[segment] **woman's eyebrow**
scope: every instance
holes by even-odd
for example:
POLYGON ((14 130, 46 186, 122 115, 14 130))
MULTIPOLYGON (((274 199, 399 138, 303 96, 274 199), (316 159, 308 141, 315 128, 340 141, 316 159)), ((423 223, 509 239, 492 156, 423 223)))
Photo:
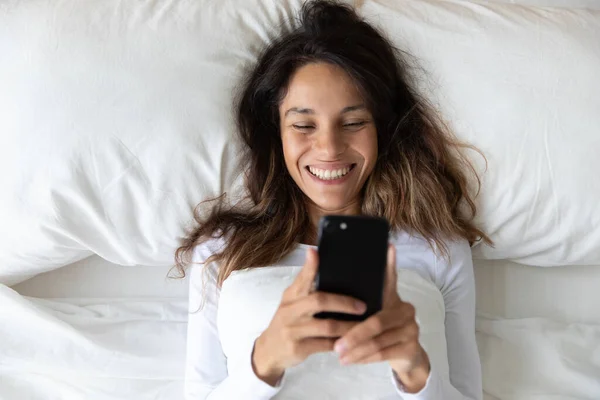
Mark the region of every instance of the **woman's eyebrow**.
POLYGON ((365 109, 367 107, 363 104, 358 104, 356 105, 350 106, 343 109, 342 108, 341 114, 357 110, 365 109))
POLYGON ((311 109, 308 108, 292 107, 285 112, 284 116, 289 116, 287 115, 291 113, 308 114, 315 114, 315 111, 311 109))
MULTIPOLYGON (((315 114, 315 110, 308 108, 296 107, 292 107, 285 112, 284 117, 286 117, 291 113, 306 114, 308 115, 315 114)), ((343 114, 349 112, 364 109, 367 107, 363 104, 356 104, 358 105, 354 105, 346 107, 342 109, 341 114, 343 114)))

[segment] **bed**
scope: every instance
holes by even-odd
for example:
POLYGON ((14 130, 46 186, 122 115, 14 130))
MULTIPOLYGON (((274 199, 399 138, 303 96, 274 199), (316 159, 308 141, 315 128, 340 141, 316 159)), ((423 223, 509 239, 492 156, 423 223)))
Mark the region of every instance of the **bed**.
MULTIPOLYGON (((240 178, 229 110, 236 77, 254 60, 261 44, 271 39, 302 1, 152 1, 135 3, 38 0, 0 3, 0 171, 0 222, 0 399, 182 399, 187 303, 187 280, 168 278, 173 252, 197 202, 224 191, 239 191, 240 178)), ((497 246, 474 246, 478 309, 476 330, 483 371, 485 400, 600 399, 600 182, 597 178, 600 123, 600 82, 595 78, 600 70, 600 2, 594 1, 529 0, 520 2, 369 0, 354 2, 365 16, 384 28, 401 47, 416 55, 429 74, 421 83, 462 138, 475 144, 487 155, 488 167, 474 154, 473 159, 483 176, 478 223, 491 234, 497 246)))
MULTIPOLYGON (((10 328, 4 323, 3 338, 11 338, 17 348, 29 348, 36 356, 29 358, 20 351, 11 370, 3 370, 2 398, 59 399, 120 399, 141 398, 164 399, 182 398, 187 289, 184 281, 166 279, 168 269, 161 267, 127 267, 111 264, 94 255, 82 261, 31 279, 13 288, 26 298, 13 294, 4 306, 12 308, 10 328)), ((600 318, 597 306, 600 302, 600 268, 588 267, 542 269, 503 262, 481 261, 476 262, 476 278, 478 293, 477 333, 484 374, 485 399, 595 399, 600 391, 598 375, 598 345, 600 341, 600 318)))

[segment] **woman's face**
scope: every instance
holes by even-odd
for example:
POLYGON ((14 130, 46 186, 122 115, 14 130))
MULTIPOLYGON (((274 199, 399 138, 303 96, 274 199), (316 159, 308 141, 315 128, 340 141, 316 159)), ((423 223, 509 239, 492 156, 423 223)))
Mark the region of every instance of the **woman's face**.
POLYGON ((287 92, 279 108, 281 136, 285 161, 288 170, 295 182, 312 203, 311 209, 316 208, 319 214, 343 214, 358 213, 360 209, 360 192, 375 165, 377 157, 377 134, 372 115, 367 108, 359 91, 348 74, 339 67, 325 63, 312 63, 299 68, 291 78, 287 92))

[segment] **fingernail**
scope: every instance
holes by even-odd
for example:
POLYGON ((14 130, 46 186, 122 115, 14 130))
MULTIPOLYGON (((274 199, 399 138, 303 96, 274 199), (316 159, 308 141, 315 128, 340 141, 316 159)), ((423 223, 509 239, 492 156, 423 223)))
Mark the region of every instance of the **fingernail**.
POLYGON ((334 347, 334 351, 338 353, 339 354, 341 354, 346 351, 347 348, 345 344, 342 340, 338 340, 335 344, 334 347))
POLYGON ((349 358, 345 357, 344 357, 340 359, 340 363, 343 365, 345 365, 349 364, 349 358))
POLYGON ((366 304, 361 301, 356 301, 354 305, 356 311, 361 312, 361 313, 366 311, 366 304))

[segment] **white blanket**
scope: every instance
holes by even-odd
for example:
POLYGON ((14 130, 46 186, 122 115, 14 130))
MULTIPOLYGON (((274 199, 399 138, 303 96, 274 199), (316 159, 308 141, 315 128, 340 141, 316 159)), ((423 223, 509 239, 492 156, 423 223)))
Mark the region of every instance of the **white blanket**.
POLYGON ((477 322, 478 340, 484 373, 486 390, 500 399, 522 400, 579 399, 600 400, 600 324, 562 323, 546 318, 525 318, 510 320, 494 320, 480 315, 477 322))
MULTIPOLYGON (((18 289, 24 293, 54 297, 59 295, 71 297, 67 299, 39 299, 20 295, 6 286, 0 286, 0 400, 182 400, 183 375, 187 309, 184 287, 175 282, 178 290, 164 281, 164 272, 145 267, 125 268, 90 260, 34 279, 18 289), (160 297, 147 297, 153 293, 165 293, 160 297), (80 298, 86 293, 94 298, 80 298)), ((600 399, 600 314, 594 306, 600 298, 595 288, 600 281, 600 271, 590 268, 544 269, 497 264, 476 268, 480 312, 477 320, 478 342, 481 356, 486 400, 543 400, 600 399)))
POLYGON ((187 308, 186 300, 159 299, 145 300, 92 299, 46 300, 24 297, 8 287, 0 285, 0 399, 5 400, 78 400, 130 400, 135 399, 174 400, 182 398, 187 308))
MULTIPOLYGON (((236 367, 245 364, 255 339, 268 324, 286 287, 292 284, 301 267, 288 267, 282 268, 277 266, 248 270, 234 271, 224 283, 220 292, 218 326, 223 352, 227 358, 228 366, 236 367)), ((286 383, 273 399, 284 400, 299 400, 310 399, 329 400, 342 399, 365 400, 399 398, 391 382, 392 378, 387 363, 374 363, 366 365, 341 366, 337 354, 329 352, 312 355, 299 365, 286 370, 286 383)), ((427 353, 432 365, 440 376, 447 380, 449 373, 444 321, 445 311, 444 300, 438 288, 432 282, 425 279, 413 270, 398 269, 398 290, 404 300, 413 304, 416 310, 416 318, 420 328, 420 341, 427 353)))

